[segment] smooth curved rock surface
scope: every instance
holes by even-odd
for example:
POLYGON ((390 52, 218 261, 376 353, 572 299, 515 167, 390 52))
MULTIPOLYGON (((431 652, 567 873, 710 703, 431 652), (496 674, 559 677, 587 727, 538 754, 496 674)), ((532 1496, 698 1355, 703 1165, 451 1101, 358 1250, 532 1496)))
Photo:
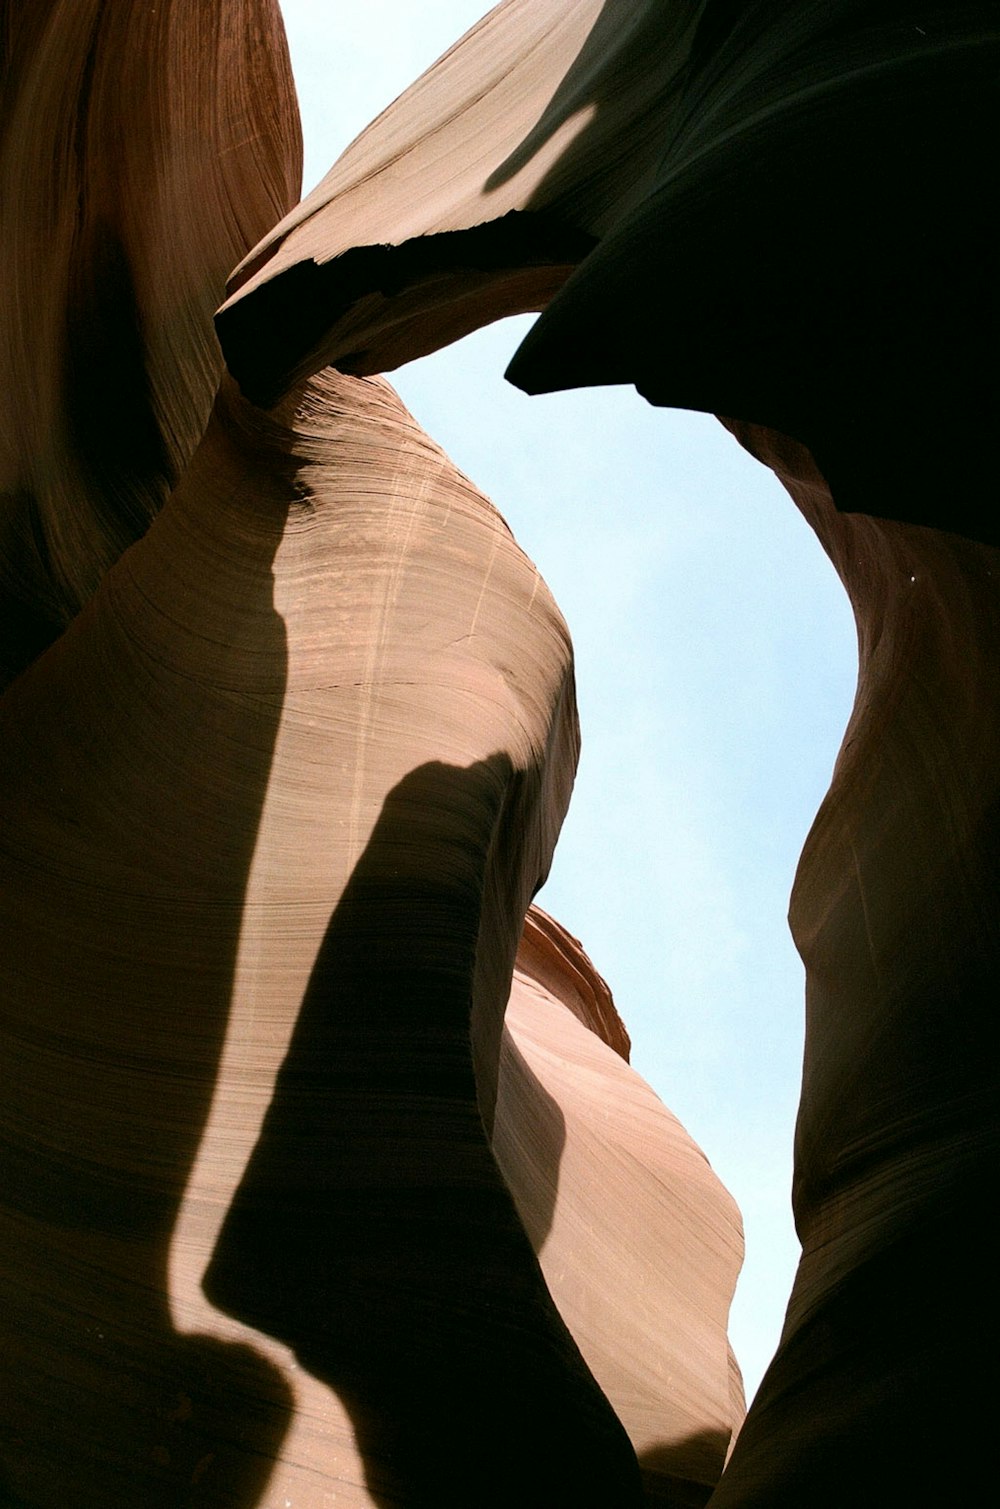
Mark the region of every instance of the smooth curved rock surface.
MULTIPOLYGON (((635 1504, 646 1490, 706 1496, 743 1405, 726 1365, 725 1317, 739 1259, 738 1216, 701 1157, 609 1046, 628 1047, 606 988, 552 920, 535 918, 521 947, 519 1049, 501 1031, 525 907, 545 873, 572 784, 578 742, 568 635, 551 598, 498 515, 412 421, 384 382, 318 375, 266 415, 225 383, 207 420, 221 369, 208 318, 223 270, 294 194, 300 145, 279 17, 267 3, 208 10, 177 1, 164 7, 16 7, 5 17, 2 173, 12 274, 2 307, 7 401, 3 583, 14 620, 0 715, 4 939, 3 1320, 4 1419, 0 1497, 39 1509, 64 1500, 88 1509, 341 1502, 360 1505, 635 1504), (693 1351, 678 1382, 676 1354, 643 1334, 615 1353, 627 1309, 608 1258, 617 1206, 593 1200, 600 1139, 590 1122, 611 1106, 634 1169, 625 1181, 656 1232, 675 1210, 687 1235, 653 1290, 693 1351), (589 1260, 578 1250, 552 1274, 561 1317, 488 1141, 524 1148, 549 1107, 568 1135, 538 1162, 507 1154, 522 1205, 551 1204, 550 1250, 559 1255, 581 1219, 605 1232, 589 1260), (615 1394, 634 1447, 590 1370, 615 1394)), ((645 1288, 651 1256, 636 1235, 624 1267, 645 1288)))
POLYGON ((495 9, 357 139, 318 187, 244 262, 217 323, 230 366, 249 395, 267 403, 327 360, 355 373, 391 369, 508 313, 545 310, 508 368, 511 380, 528 391, 629 382, 654 403, 727 414, 792 434, 813 451, 839 508, 946 528, 997 544, 996 510, 979 506, 993 491, 992 435, 997 413, 993 350, 999 324, 989 196, 996 130, 995 80, 1000 34, 992 0, 755 0, 736 8, 727 0, 511 0, 495 9))
POLYGON ((493 1147, 560 1313, 626 1429, 642 1463, 646 1504, 703 1505, 721 1474, 728 1450, 745 1412, 740 1375, 727 1340, 728 1311, 744 1250, 739 1212, 701 1152, 647 1084, 627 1064, 628 1042, 606 986, 576 940, 538 908, 531 908, 519 948, 508 1007, 493 1147))
POLYGON ((17 1503, 94 1505, 257 1504, 270 1467, 309 1504, 353 1471, 359 1504, 551 1503, 564 1490, 578 1503, 639 1502, 635 1456, 558 1315, 488 1146, 504 1007, 525 906, 545 871, 571 785, 578 745, 568 635, 551 599, 499 516, 420 431, 384 383, 327 375, 271 416, 225 392, 187 476, 146 536, 126 553, 67 632, 3 697, 5 1014, 4 1243, 5 1492, 17 1503))
POLYGON ((288 386, 328 362, 360 374, 390 370, 502 316, 542 308, 588 250, 645 191, 654 173, 687 58, 699 5, 693 0, 507 0, 482 20, 356 139, 313 192, 259 243, 235 272, 217 324, 230 369, 255 402, 274 402, 288 386))
POLYGON ((720 4, 703 8, 672 136, 652 192, 622 217, 552 302, 511 369, 529 390, 632 381, 655 402, 720 409, 787 482, 840 570, 860 623, 860 693, 833 785, 802 859, 790 920, 807 968, 808 1036, 797 1145, 795 1208, 805 1250, 781 1346, 715 1498, 719 1505, 840 1504, 864 1490, 870 1501, 934 1502, 982 1493, 981 1468, 944 1447, 931 1464, 913 1443, 962 1439, 964 1405, 954 1380, 975 1373, 988 1246, 980 1197, 997 1159, 994 1001, 998 969, 996 724, 997 564, 992 452, 998 411, 989 379, 996 299, 982 181, 989 171, 995 127, 996 10, 982 6, 720 4))
POLYGON ((946 528, 995 545, 1000 542, 995 506, 993 441, 999 413, 993 352, 1000 323, 992 210, 982 188, 994 175, 1000 24, 995 4, 906 0, 771 0, 711 0, 703 7, 681 91, 650 188, 640 203, 627 209, 545 310, 507 369, 510 380, 531 393, 606 383, 633 383, 652 403, 732 416, 791 434, 811 450, 839 509, 946 528))
MULTIPOLYGON (((147 224, 130 180, 131 141, 121 132, 120 100, 190 103, 216 204, 216 12, 175 2, 130 51, 132 6, 23 7, 9 11, 4 56, 3 183, 15 236, 4 300, 4 563, 23 663, 91 599, 2 699, 6 1388, 0 1492, 9 1503, 247 1507, 280 1492, 318 1501, 334 1482, 350 1504, 638 1504, 642 1492, 632 1449, 590 1370, 618 1400, 646 1467, 646 1487, 702 1501, 740 1410, 722 1319, 736 1259, 734 1213, 666 1112, 654 1107, 607 1046, 598 993, 554 976, 551 931, 539 978, 522 968, 495 1118, 503 1014, 523 912, 547 865, 573 776, 576 730, 566 629, 531 566, 490 507, 410 421, 383 383, 317 376, 265 416, 224 387, 215 416, 169 505, 140 535, 201 434, 219 370, 201 323, 217 266, 202 247, 167 310, 143 287, 177 247, 156 219, 164 205, 190 229, 199 172, 158 181, 147 224), (642 1287, 676 1308, 685 1366, 682 1388, 642 1390, 664 1355, 614 1343, 632 1315, 612 1281, 591 1176, 610 1155, 594 1134, 593 1074, 641 1207, 667 1174, 711 1255, 693 1274, 695 1245, 671 1232, 683 1293, 647 1270, 642 1287), (109 432, 85 353, 99 330, 132 425, 109 432), (177 87, 141 93, 148 58, 207 65, 177 87), (578 1332, 578 1346, 544 1284, 526 1227, 578 1332), (585 1252, 574 1239, 584 1220, 599 1237, 585 1252)), ((345 179, 245 269, 234 350, 253 353, 249 388, 276 391, 336 350, 360 364, 403 359, 526 301, 544 298, 597 235, 599 248, 553 303, 514 372, 526 385, 635 380, 656 401, 718 408, 777 472, 824 541, 856 605, 861 663, 858 700, 832 786, 803 857, 791 909, 808 976, 808 1042, 797 1138, 796 1213, 805 1250, 783 1339, 713 1500, 722 1509, 979 1499, 985 1479, 964 1384, 978 1374, 992 1279, 983 1193, 996 1165, 996 528, 980 502, 992 493, 992 400, 976 368, 991 353, 983 175, 996 18, 987 6, 726 4, 684 12, 661 52, 640 45, 674 6, 510 1, 360 141, 345 179), (259 292, 368 241, 328 239, 335 199, 373 171, 397 257, 354 258, 358 277, 331 307, 305 308, 288 357, 259 292), (622 94, 603 116, 593 91, 604 72, 595 39, 625 15, 622 94), (473 238, 484 190, 515 217, 482 263, 456 250, 473 238), (604 170, 631 117, 656 118, 636 159, 604 170), (469 61, 507 36, 493 96, 469 61), (378 142, 417 140, 409 170, 395 175, 378 142), (655 161, 665 71, 670 153, 655 161), (535 23, 537 75, 517 29, 535 23)), ((296 155, 282 54, 272 10, 239 8, 262 21, 263 176, 256 141, 233 196, 267 224, 296 155)))
POLYGON ((6 6, 0 46, 0 190, 4 267, 0 306, 0 686, 10 679, 65 627, 124 548, 142 534, 184 469, 203 434, 223 366, 210 321, 231 267, 300 194, 301 139, 282 22, 276 0, 162 0, 153 8, 142 0, 17 0, 6 6))
POLYGON ((807 971, 807 1025, 802 1098, 798 1117, 793 1202, 803 1251, 778 1352, 758 1391, 712 1509, 786 1509, 803 1504, 971 1502, 982 1495, 986 1475, 980 1454, 968 1449, 969 1401, 962 1380, 979 1375, 991 1322, 983 1316, 993 1284, 990 1221, 982 1196, 995 1179, 998 1151, 996 994, 1000 951, 1000 778, 996 668, 1000 660, 1000 551, 945 532, 873 518, 840 516, 812 457, 797 443, 756 427, 733 425, 743 443, 776 471, 829 553, 853 602, 859 634, 859 689, 830 790, 805 845, 791 900, 790 924, 807 971))

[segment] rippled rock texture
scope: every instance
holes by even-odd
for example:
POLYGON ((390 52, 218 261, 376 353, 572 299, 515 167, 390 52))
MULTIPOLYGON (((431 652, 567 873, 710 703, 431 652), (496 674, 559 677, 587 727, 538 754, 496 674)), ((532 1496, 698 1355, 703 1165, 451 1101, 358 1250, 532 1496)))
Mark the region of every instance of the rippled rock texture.
POLYGON ((267 416, 224 387, 194 461, 150 531, 118 561, 80 617, 4 696, 5 1022, 5 1361, 11 1398, 5 1468, 12 1503, 144 1504, 321 1502, 329 1490, 356 1504, 492 1502, 640 1500, 633 1450, 591 1372, 618 1407, 654 1486, 714 1482, 742 1408, 731 1388, 725 1317, 741 1254, 739 1216, 700 1154, 623 1060, 628 1044, 602 981, 556 923, 534 916, 522 947, 502 1053, 503 1015, 523 913, 546 868, 576 767, 577 732, 568 635, 549 594, 496 512, 415 425, 385 382, 326 374, 267 416), (609 1190, 609 1170, 626 1154, 634 1171, 609 1190), (550 1299, 534 1251, 554 1254, 550 1299), (489 1150, 491 1122, 513 1201, 489 1150))
POLYGON ((703 1158, 627 1063, 627 1040, 603 982, 557 923, 526 910, 547 869, 575 774, 578 740, 569 636, 549 593, 494 508, 418 428, 383 379, 317 371, 263 412, 225 377, 211 322, 227 271, 296 198, 299 136, 278 14, 269 4, 138 6, 13 8, 4 30, 5 392, 3 582, 8 629, 2 723, 4 990, 2 1502, 94 1506, 401 1505, 704 1502, 744 1412, 725 1324, 742 1248, 738 1214, 703 1158))
POLYGON ((629 381, 653 402, 714 410, 785 483, 833 560, 855 607, 859 636, 859 694, 830 792, 807 843, 792 899, 791 927, 807 968, 807 1037, 793 1199, 804 1250, 780 1347, 714 1501, 727 1506, 901 1502, 934 1503, 983 1493, 980 1465, 966 1452, 967 1401, 955 1381, 981 1372, 981 1305, 989 1284, 981 1193, 995 1176, 997 1137, 995 1005, 998 973, 997 536, 993 447, 997 431, 995 243, 984 186, 992 172, 999 34, 993 5, 914 5, 902 0, 677 4, 609 0, 604 6, 527 6, 541 33, 516 26, 517 3, 501 6, 365 132, 308 203, 276 230, 236 280, 218 327, 241 365, 240 327, 304 273, 323 289, 297 342, 259 346, 245 368, 247 384, 275 382, 326 355, 362 371, 371 360, 403 360, 416 298, 430 305, 415 351, 467 322, 469 264, 507 310, 519 307, 502 253, 516 226, 535 276, 546 249, 589 235, 594 246, 565 277, 509 368, 512 379, 529 391, 629 381), (340 237, 377 184, 380 247, 346 252, 340 237), (460 121, 471 141, 459 172, 449 146, 460 121), (414 176, 395 188, 400 132, 414 176), (478 135, 474 122, 488 117, 504 126, 478 135))
MULTIPOLYGON (((7 1331, 3 1352, 15 1393, 6 1466, 15 1502, 174 1503, 194 1483, 201 1502, 254 1503, 284 1434, 297 1426, 295 1380, 341 1401, 343 1451, 376 1502, 457 1502, 488 1457, 506 1498, 539 1453, 539 1503, 566 1481, 596 1504, 636 1472, 628 1442, 556 1312, 489 1148, 505 1001, 524 911, 546 868, 575 769, 577 735, 568 636, 548 593, 497 514, 417 428, 384 382, 327 375, 266 417, 225 387, 188 473, 146 536, 121 558, 68 631, 8 691, 3 703, 7 954, 5 1148, 7 1331), (219 1310, 242 1324, 219 1330, 219 1310)), ((340 1471, 319 1434, 313 1503, 340 1471)))
POLYGON ((5 273, 0 294, 0 603, 4 624, 0 682, 6 682, 65 627, 124 548, 143 533, 192 456, 206 425, 223 364, 209 321, 233 262, 299 197, 302 141, 277 0, 230 0, 218 7, 199 0, 166 0, 152 8, 142 0, 6 0, 0 37, 3 101, 0 122, 0 183, 5 273))
POLYGON ((990 1284, 984 1200, 996 1157, 998 560, 991 497, 994 394, 980 373, 993 344, 986 176, 998 34, 992 6, 667 0, 506 0, 384 113, 298 208, 299 132, 279 13, 268 0, 49 3, 7 5, 0 34, 5 278, 0 300, 3 831, 3 1440, 0 1502, 42 1509, 286 1505, 528 1505, 936 1503, 983 1496, 966 1392, 977 1372, 990 1284), (509 311, 547 308, 511 368, 528 390, 628 380, 655 402, 713 409, 785 483, 840 571, 859 620, 860 679, 855 713, 797 877, 790 920, 807 969, 807 1042, 793 1195, 804 1252, 779 1350, 713 1495, 744 1406, 725 1321, 742 1247, 737 1213, 696 1147, 633 1071, 608 992, 574 939, 529 904, 547 869, 572 786, 578 743, 569 636, 551 596, 493 508, 422 432, 378 373, 509 311))
POLYGON ((702 1504, 716 1482, 745 1411, 741 1376, 726 1337, 728 1301, 743 1256, 739 1216, 701 1151, 628 1063, 628 1042, 606 986, 575 939, 539 909, 530 909, 519 949, 506 1017, 493 1148, 560 1312, 639 1453, 647 1504, 702 1504))

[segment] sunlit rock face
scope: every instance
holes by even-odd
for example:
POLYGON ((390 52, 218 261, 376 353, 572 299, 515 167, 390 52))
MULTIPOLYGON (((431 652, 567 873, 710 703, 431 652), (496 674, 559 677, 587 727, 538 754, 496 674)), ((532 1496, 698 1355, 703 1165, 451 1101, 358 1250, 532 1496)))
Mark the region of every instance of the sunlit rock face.
POLYGON ((983 1497, 961 1381, 977 1376, 988 1246, 982 1197, 996 1156, 997 637, 995 522, 986 517, 991 401, 976 374, 985 334, 984 82, 997 42, 988 7, 507 0, 377 122, 296 212, 298 129, 277 11, 269 4, 12 6, 2 31, 5 281, 0 300, 2 583, 11 621, 0 715, 4 938, 2 1346, 6 1393, 0 1498, 32 1509, 323 1504, 418 1506, 704 1504, 743 1412, 724 1324, 740 1251, 738 1216, 696 1148, 624 1061, 622 1028, 578 945, 537 913, 517 944, 569 798, 578 745, 569 642, 559 612, 497 513, 419 429, 381 378, 320 371, 331 358, 358 374, 407 360, 501 314, 551 304, 513 369, 528 389, 630 380, 654 401, 717 409, 786 483, 840 570, 859 617, 859 697, 831 789, 803 855, 790 917, 808 974, 808 1031, 794 1193, 804 1252, 781 1345, 712 1501, 725 1509, 983 1497), (222 371, 208 316, 236 262, 219 331, 243 395, 222 371))
POLYGON ((578 747, 570 642, 558 609, 496 510, 426 437, 382 379, 313 374, 264 413, 224 377, 209 317, 226 271, 290 205, 297 191, 299 135, 279 16, 268 3, 138 5, 13 7, 2 31, 5 92, 0 158, 9 274, 2 298, 5 676, 0 718, 3 961, 0 1259, 4 1398, 0 1498, 35 1509, 285 1505, 638 1505, 647 1496, 702 1503, 743 1410, 724 1325, 741 1252, 739 1217, 702 1157, 620 1056, 628 1044, 605 987, 558 925, 534 915, 522 946, 508 1034, 503 1020, 527 906, 546 873, 572 785, 578 747), (628 1163, 610 1199, 611 1150, 628 1163))
POLYGON ((532 392, 630 382, 652 402, 732 415, 790 433, 813 451, 838 508, 933 525, 997 544, 996 512, 977 503, 993 490, 993 349, 997 315, 991 201, 981 190, 993 171, 998 34, 992 0, 808 0, 506 0, 480 22, 357 139, 314 192, 265 238, 237 271, 217 326, 232 369, 248 394, 267 402, 327 360, 356 373, 391 369, 506 313, 544 309, 508 370, 513 382, 532 392))
POLYGON ((560 1312, 640 1455, 647 1504, 699 1505, 708 1499, 745 1412, 740 1375, 727 1340, 728 1308, 743 1253, 740 1215, 699 1149, 646 1083, 628 1065, 628 1042, 606 986, 577 942, 552 919, 533 907, 519 948, 508 1009, 493 1148, 560 1312))
POLYGON ((584 36, 564 28, 570 6, 532 7, 546 41, 531 57, 549 79, 523 108, 502 73, 474 72, 490 28, 514 78, 523 61, 502 43, 512 6, 500 6, 358 142, 310 207, 263 245, 219 322, 237 369, 265 392, 329 356, 358 371, 383 356, 396 364, 467 328, 476 308, 461 259, 462 232, 477 224, 482 319, 518 308, 510 265, 489 263, 517 224, 526 244, 519 267, 535 269, 545 234, 579 267, 561 282, 509 370, 528 392, 628 381, 653 402, 722 412, 747 444, 784 479, 840 571, 858 616, 859 696, 828 798, 805 848, 790 915, 807 971, 807 1041, 796 1150, 795 1209, 804 1250, 781 1345, 713 1502, 726 1506, 950 1501, 983 1496, 980 1458, 968 1449, 968 1401, 956 1380, 980 1375, 987 1243, 982 1198, 996 1161, 997 810, 997 535, 993 452, 997 427, 992 207, 981 189, 993 173, 998 36, 993 5, 908 2, 639 4, 574 9, 584 36), (454 169, 421 140, 421 101, 434 102, 425 120, 446 121, 440 90, 461 114, 492 96, 504 121, 494 165, 483 143, 469 145, 472 180, 448 200, 454 169), (258 299, 264 326, 297 281, 324 290, 293 343, 266 342, 243 368, 240 328, 258 299), (379 259, 341 244, 362 162, 372 167, 387 251, 379 259), (653 98, 628 47, 655 18, 663 27, 648 60, 663 93, 653 98), (395 185, 388 148, 407 122, 416 178, 395 185), (613 96, 615 115, 562 113, 613 96), (424 184, 440 220, 413 218, 424 184), (594 166, 634 139, 608 178, 594 166), (524 192, 483 216, 490 193, 524 192), (623 48, 595 46, 617 20, 623 48), (551 158, 556 127, 576 134, 551 158), (592 237, 583 255, 568 232, 592 237))
POLYGON ((124 555, 68 630, 3 698, 5 1014, 3 1348, 9 1404, 3 1466, 12 1502, 41 1505, 259 1503, 269 1473, 317 1507, 347 1461, 359 1503, 551 1502, 567 1486, 576 1502, 639 1501, 635 1455, 549 1298, 529 1242, 489 1150, 503 1012, 524 911, 545 872, 572 781, 578 745, 568 635, 548 593, 496 512, 418 429, 385 383, 327 375, 268 416, 225 389, 187 476, 144 539, 124 555))
POLYGON ((331 361, 346 371, 368 373, 390 370, 504 315, 543 308, 584 254, 644 195, 653 178, 688 60, 700 3, 687 0, 503 0, 356 139, 313 192, 265 237, 230 279, 231 296, 217 323, 230 368, 255 402, 272 402, 293 382, 331 361))
POLYGON ((0 183, 4 269, 0 297, 0 686, 62 631, 124 548, 143 533, 200 442, 221 374, 222 359, 209 322, 230 269, 300 193, 301 140, 283 28, 276 0, 163 0, 151 7, 145 0, 11 0, 0 28, 0 183))
POLYGON ((545 587, 496 512, 415 425, 385 383, 327 375, 267 416, 225 388, 183 485, 59 640, 3 698, 5 1013, 3 1348, 9 1431, 3 1449, 4 1492, 23 1505, 322 1503, 333 1490, 346 1504, 640 1502, 637 1450, 651 1501, 704 1502, 742 1412, 724 1329, 742 1248, 738 1215, 702 1156, 625 1061, 628 1039, 590 962, 552 920, 533 913, 521 944, 503 1053, 500 1029, 524 908, 545 871, 573 778, 577 737, 568 636, 545 587), (491 1156, 483 1121, 494 1120, 494 1144, 513 1202, 491 1156))

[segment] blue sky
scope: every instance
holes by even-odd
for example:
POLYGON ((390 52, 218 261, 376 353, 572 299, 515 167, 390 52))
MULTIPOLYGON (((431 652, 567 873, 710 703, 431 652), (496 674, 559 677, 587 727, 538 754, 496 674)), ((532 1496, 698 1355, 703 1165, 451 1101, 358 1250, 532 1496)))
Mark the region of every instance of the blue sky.
MULTIPOLYGON (((801 1064, 804 978, 784 920, 798 853, 827 786, 854 692, 857 647, 848 601, 820 547, 777 482, 709 416, 650 408, 632 389, 612 388, 528 398, 504 382, 502 372, 532 317, 503 322, 391 376, 414 415, 498 507, 544 575, 570 626, 575 649, 584 750, 573 802, 541 903, 578 937, 608 981, 633 1040, 633 1064, 685 1124, 741 1205, 748 1251, 733 1310, 732 1339, 751 1395, 776 1345, 798 1252, 789 1209, 792 1138, 801 1064)), ((489 7, 480 0, 369 0, 351 9, 322 0, 282 0, 303 115, 307 190, 363 127, 489 7)))

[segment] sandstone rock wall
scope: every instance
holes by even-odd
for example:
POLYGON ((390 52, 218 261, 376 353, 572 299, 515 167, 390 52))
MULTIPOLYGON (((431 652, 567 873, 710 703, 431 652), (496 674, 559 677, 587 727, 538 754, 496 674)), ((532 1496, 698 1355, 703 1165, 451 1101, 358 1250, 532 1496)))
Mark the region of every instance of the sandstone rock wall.
POLYGON ((0 684, 4 684, 65 627, 124 548, 144 532, 201 441, 221 374, 223 361, 209 321, 234 261, 299 197, 302 144, 282 23, 276 0, 229 0, 221 7, 194 0, 164 0, 153 8, 142 0, 14 1, 4 7, 0 165, 5 271, 0 296, 0 611, 4 625, 0 684))
POLYGON ((775 470, 824 543, 850 595, 857 618, 860 662, 857 698, 828 794, 805 845, 791 899, 790 924, 807 971, 805 1064, 797 1129, 793 1204, 803 1251, 779 1348, 712 1505, 836 1504, 861 1491, 867 1502, 933 1502, 978 1492, 982 1465, 957 1449, 968 1426, 968 1400, 957 1380, 975 1371, 984 1340, 982 1307, 991 1282, 982 1193, 991 1184, 998 1151, 995 999, 1000 946, 996 670, 1000 648, 1000 554, 990 546, 917 525, 838 513, 810 454, 783 436, 737 424, 738 437, 775 470))
POLYGON ((494 509, 419 430, 377 372, 510 311, 549 306, 512 370, 527 389, 630 380, 655 402, 714 409, 786 484, 837 565, 858 615, 860 676, 856 710, 796 880, 791 925, 807 969, 807 1044, 796 1153, 795 1208, 804 1250, 779 1351, 711 1501, 727 1508, 982 1497, 963 1389, 982 1353, 989 1179, 996 1160, 997 566, 992 486, 988 227, 981 194, 998 32, 988 5, 506 0, 376 122, 297 210, 298 127, 278 11, 263 0, 83 3, 5 10, 0 168, 7 275, 0 298, 0 582, 7 619, 0 704, 4 947, 2 1144, 5 1414, 0 1493, 10 1504, 112 1506, 388 1505, 705 1503, 743 1413, 724 1323, 740 1254, 739 1218, 698 1151, 631 1069, 609 995, 573 940, 527 905, 549 866, 578 753, 571 650, 559 610, 494 509), (225 375, 209 317, 236 262, 218 329, 234 378, 225 375))

